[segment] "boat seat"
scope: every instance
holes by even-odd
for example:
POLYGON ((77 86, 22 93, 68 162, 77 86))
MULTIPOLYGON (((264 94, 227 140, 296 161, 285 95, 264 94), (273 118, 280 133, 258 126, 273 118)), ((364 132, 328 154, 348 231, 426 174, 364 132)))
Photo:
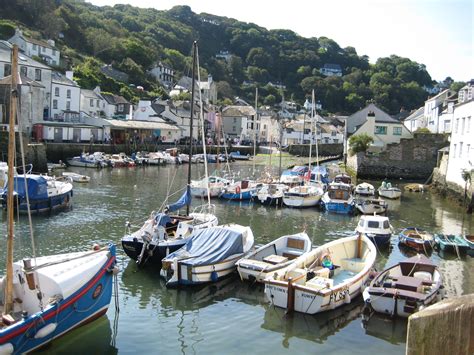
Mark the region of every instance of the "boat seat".
POLYGON ((288 238, 286 248, 282 248, 282 256, 286 257, 290 260, 295 258, 299 256, 303 253, 305 245, 305 241, 300 239, 292 238, 288 238))
POLYGON ((306 286, 317 290, 329 289, 333 286, 334 282, 332 279, 324 277, 317 276, 306 282, 306 286))
POLYGON ((340 265, 342 269, 350 271, 357 273, 363 270, 365 263, 363 259, 357 258, 344 258, 342 259, 341 260, 341 265, 340 265))
POLYGON ((285 278, 287 279, 291 278, 290 277, 294 279, 299 278, 293 283, 303 285, 306 283, 306 277, 307 273, 306 270, 298 268, 296 268, 294 269, 289 271, 285 274, 285 278))

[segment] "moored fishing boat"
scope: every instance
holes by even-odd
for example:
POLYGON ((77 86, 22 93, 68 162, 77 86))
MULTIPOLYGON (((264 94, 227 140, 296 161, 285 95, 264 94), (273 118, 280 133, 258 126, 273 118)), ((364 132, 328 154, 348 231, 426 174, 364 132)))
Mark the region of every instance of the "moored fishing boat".
POLYGON ((356 185, 354 192, 355 194, 367 196, 372 196, 375 194, 375 190, 374 186, 366 182, 363 182, 363 183, 356 185))
POLYGON ((228 275, 236 270, 236 262, 243 256, 250 251, 254 243, 254 237, 251 228, 235 224, 226 225, 213 227, 202 230, 195 231, 187 244, 180 249, 163 259, 162 266, 160 274, 167 280, 166 287, 173 287, 179 285, 193 285, 211 282, 215 282, 220 279, 228 275))
POLYGON ((336 308, 350 302, 361 293, 361 289, 368 278, 374 264, 376 256, 376 249, 373 243, 365 236, 352 236, 332 241, 317 248, 296 259, 287 267, 275 272, 264 280, 265 286, 265 296, 273 305, 295 311, 312 314, 336 308))
POLYGON ((406 246, 416 250, 420 252, 426 252, 431 251, 435 243, 434 237, 432 233, 430 233, 423 229, 415 227, 409 227, 402 230, 399 234, 399 243, 406 246))
POLYGON ((67 159, 67 165, 72 166, 79 167, 96 168, 100 168, 104 167, 111 166, 106 160, 102 152, 96 152, 89 155, 84 153, 79 156, 67 159))
POLYGON ((261 282, 266 278, 270 276, 270 274, 287 266, 296 258, 310 251, 312 246, 311 240, 305 232, 296 234, 283 236, 272 241, 252 252, 237 262, 237 270, 242 280, 247 280, 261 282))
POLYGON ((317 186, 307 185, 297 186, 291 188, 286 192, 284 194, 283 198, 283 202, 286 206, 291 207, 303 208, 304 207, 313 207, 318 205, 324 192, 321 188, 317 186))
POLYGON ((301 183, 304 179, 305 174, 308 172, 309 168, 308 166, 296 166, 291 169, 283 171, 281 176, 280 177, 280 182, 286 184, 292 185, 301 183))
POLYGON ((351 214, 354 210, 354 200, 352 194, 352 187, 345 183, 334 183, 329 184, 328 189, 323 196, 321 200, 325 209, 330 212, 345 214, 351 214))
POLYGON ((463 253, 467 252, 470 248, 469 244, 463 237, 459 235, 449 234, 434 234, 434 238, 436 245, 439 249, 443 251, 447 251, 457 253, 463 253))
POLYGON ((355 202, 355 206, 357 210, 361 213, 365 215, 382 214, 386 213, 388 209, 388 205, 386 201, 382 199, 371 198, 369 199, 360 199, 355 202))
POLYGON ((374 311, 387 314, 393 316, 407 317, 442 298, 442 278, 440 273, 436 266, 427 258, 423 254, 418 254, 412 257, 386 269, 380 273, 371 281, 370 286, 364 290, 363 295, 366 304, 371 307, 374 311))
POLYGON ((397 187, 393 187, 390 182, 387 182, 383 181, 381 186, 377 189, 379 196, 391 199, 396 199, 400 198, 402 194, 401 190, 397 187))
POLYGON ((367 236, 372 242, 378 246, 385 246, 389 244, 392 234, 392 227, 389 222, 389 218, 385 216, 371 215, 362 215, 354 232, 367 236))
POLYGON ((191 192, 192 196, 199 197, 207 197, 208 191, 209 190, 210 197, 218 197, 226 186, 228 186, 231 182, 227 179, 216 176, 209 176, 208 178, 204 178, 200 180, 191 180, 191 192))
POLYGON ((243 180, 234 183, 225 187, 222 191, 219 197, 224 199, 237 201, 248 200, 252 199, 257 192, 258 188, 258 184, 252 181, 248 180, 243 180))
POLYGON ((90 177, 86 175, 84 175, 72 172, 64 172, 63 171, 62 176, 69 178, 74 182, 85 183, 90 181, 90 177))
POLYGON ((264 184, 258 191, 256 195, 256 200, 260 202, 262 205, 273 206, 281 206, 283 203, 284 193, 288 190, 288 186, 283 184, 270 183, 268 184, 264 184))

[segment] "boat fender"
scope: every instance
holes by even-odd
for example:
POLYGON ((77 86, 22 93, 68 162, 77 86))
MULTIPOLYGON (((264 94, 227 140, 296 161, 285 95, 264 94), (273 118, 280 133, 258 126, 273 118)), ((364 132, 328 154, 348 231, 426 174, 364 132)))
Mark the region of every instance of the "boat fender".
POLYGON ((93 248, 91 248, 95 251, 101 250, 100 249, 100 248, 99 244, 95 243, 94 245, 93 243, 93 248))
POLYGON ((211 272, 211 281, 213 282, 217 282, 218 280, 218 274, 215 270, 211 272))
POLYGON ((40 329, 35 335, 35 339, 40 339, 45 337, 49 335, 54 332, 57 326, 57 323, 51 323, 40 329))
POLYGON ((240 194, 241 190, 240 186, 237 186, 235 190, 237 194, 240 194))
POLYGON ((351 300, 350 294, 348 289, 347 292, 346 291, 344 301, 347 305, 348 304, 352 301, 351 300))
POLYGON ((10 343, 7 343, 0 345, 0 355, 8 355, 13 353, 14 349, 13 345, 10 343))

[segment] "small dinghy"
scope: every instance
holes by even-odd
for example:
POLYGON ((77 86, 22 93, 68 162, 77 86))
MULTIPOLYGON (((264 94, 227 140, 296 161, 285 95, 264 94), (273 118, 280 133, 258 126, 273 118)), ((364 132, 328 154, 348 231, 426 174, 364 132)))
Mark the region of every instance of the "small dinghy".
POLYGON ((236 270, 236 262, 252 249, 254 242, 254 237, 250 227, 243 226, 235 224, 228 224, 195 231, 184 247, 170 254, 162 260, 162 267, 160 273, 166 280, 166 286, 171 287, 182 285, 195 285, 204 283, 215 282, 221 278, 228 275, 236 270))
POLYGON ((396 199, 400 198, 402 193, 400 189, 397 187, 393 187, 389 181, 388 183, 384 181, 380 187, 378 188, 378 192, 379 196, 391 199, 396 199))
POLYGON ((298 233, 298 234, 283 236, 259 248, 244 258, 237 262, 237 269, 242 280, 247 280, 261 282, 272 273, 289 265, 294 259, 311 250, 312 243, 309 237, 306 233, 298 233))
POLYGON ((361 293, 361 289, 368 278, 374 264, 376 256, 376 247, 366 236, 352 236, 332 241, 317 248, 297 258, 288 266, 273 273, 264 280, 265 286, 265 296, 274 306, 309 314, 313 314, 337 308, 350 302, 361 293))
POLYGON ((364 199, 356 201, 355 204, 356 209, 361 213, 365 215, 383 214, 387 212, 388 208, 388 205, 386 201, 382 199, 377 199, 374 198, 370 199, 364 199))
POLYGON ((365 182, 357 185, 356 186, 354 192, 355 194, 360 195, 368 196, 372 196, 375 194, 375 190, 374 186, 368 183, 365 182))
POLYGON ((457 254, 467 252, 470 248, 468 242, 462 237, 458 235, 448 234, 435 234, 434 238, 436 245, 440 250, 445 251, 453 252, 457 254))
POLYGON ((425 185, 416 183, 411 183, 404 186, 404 190, 412 192, 424 192, 425 188, 425 185))
POLYGON ((438 269, 428 258, 421 254, 417 255, 399 263, 383 271, 375 277, 367 288, 363 291, 363 297, 367 305, 376 312, 387 314, 393 316, 407 317, 427 306, 438 301, 442 296, 442 278, 438 269))
POLYGON ((380 247, 388 245, 390 241, 392 233, 392 227, 389 222, 389 218, 384 216, 380 216, 374 215, 370 216, 368 215, 364 215, 360 217, 358 225, 355 230, 357 233, 365 235, 375 244, 380 247))
POLYGON ((64 172, 63 171, 62 176, 69 178, 74 182, 85 183, 90 181, 90 177, 85 175, 78 174, 73 172, 64 172))
POLYGON ((402 230, 399 235, 399 243, 408 247, 416 250, 420 252, 426 252, 431 251, 435 243, 434 236, 430 233, 420 228, 413 227, 409 227, 402 230))

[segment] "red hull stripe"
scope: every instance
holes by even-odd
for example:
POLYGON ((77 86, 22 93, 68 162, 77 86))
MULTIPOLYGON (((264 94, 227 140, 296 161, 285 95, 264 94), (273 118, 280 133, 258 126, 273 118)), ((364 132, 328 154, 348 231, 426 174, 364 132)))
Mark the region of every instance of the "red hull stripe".
MULTIPOLYGON (((58 310, 51 309, 48 313, 44 315, 37 320, 43 319, 45 321, 51 318, 62 311, 70 305, 75 302, 91 289, 94 284, 102 277, 108 268, 112 265, 115 260, 115 255, 108 260, 108 261, 102 268, 100 272, 80 291, 66 302, 60 306, 58 310)), ((26 331, 32 324, 28 323, 23 326, 1 338, 1 343, 5 343, 9 340, 26 331)))

